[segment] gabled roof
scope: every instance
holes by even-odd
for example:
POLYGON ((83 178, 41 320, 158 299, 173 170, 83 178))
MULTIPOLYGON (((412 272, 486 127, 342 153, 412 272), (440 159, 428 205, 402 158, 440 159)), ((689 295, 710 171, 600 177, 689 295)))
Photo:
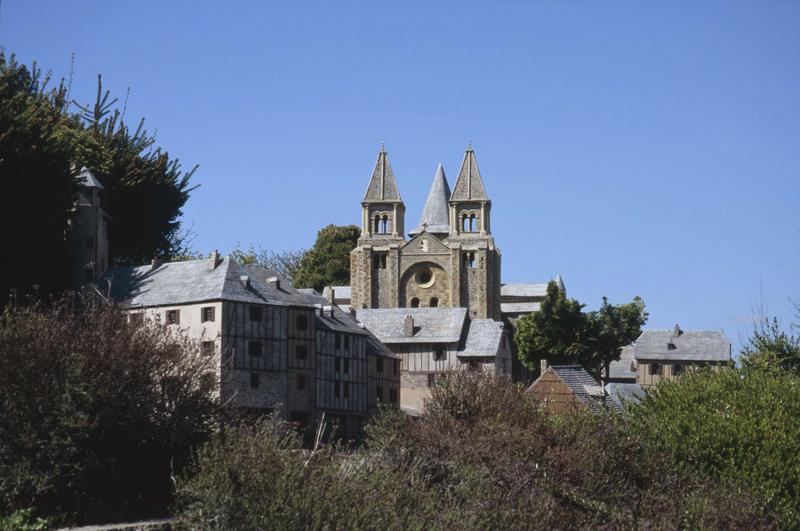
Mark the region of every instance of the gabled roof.
POLYGON ((412 235, 420 232, 427 227, 427 232, 435 234, 449 234, 450 229, 449 220, 449 210, 448 203, 451 193, 441 162, 438 166, 421 215, 419 225, 415 230, 411 232, 412 235))
POLYGON ((604 389, 584 368, 578 365, 573 365, 569 366, 551 366, 546 369, 555 373, 573 392, 578 399, 588 407, 591 411, 596 412, 602 411, 603 407, 604 389))
POLYGON ((104 187, 91 171, 87 167, 83 166, 77 176, 80 182, 80 185, 86 187, 90 188, 94 187, 95 188, 104 189, 104 187))
POLYGON ((408 343, 457 343, 460 339, 464 326, 467 308, 387 308, 385 309, 364 309, 356 310, 356 317, 361 322, 382 341, 387 344, 408 343), (405 324, 407 315, 413 319, 414 333, 409 336, 405 334, 405 324))
POLYGON ((715 361, 726 362, 731 361, 731 345, 722 331, 706 330, 698 330, 684 331, 679 329, 676 324, 676 328, 665 330, 645 330, 635 342, 634 356, 638 360, 698 361, 715 361))
POLYGON ((383 145, 382 145, 366 192, 363 200, 364 202, 377 201, 394 201, 398 202, 402 201, 398 189, 393 172, 388 159, 388 155, 383 145))
POLYGON ((503 324, 489 319, 473 319, 470 323, 466 343, 463 351, 458 352, 458 357, 495 357, 499 352, 502 346, 503 324))
POLYGON ((626 403, 637 403, 643 398, 645 393, 643 389, 639 384, 633 383, 608 383, 605 387, 608 399, 606 403, 610 405, 619 412, 624 412, 626 403))
POLYGON ((216 300, 223 300, 261 304, 290 305, 308 305, 304 298, 284 280, 278 288, 266 282, 268 278, 277 276, 274 272, 258 267, 244 267, 227 257, 222 259, 216 267, 212 267, 212 259, 164 263, 155 268, 150 265, 134 267, 115 267, 110 269, 99 282, 99 291, 104 292, 110 287, 111 298, 132 308, 177 305, 216 300), (248 287, 242 281, 242 275, 248 278, 248 287))
POLYGON ((636 376, 634 352, 635 348, 634 345, 628 345, 621 348, 620 359, 611 362, 609 366, 609 378, 618 379, 629 379, 635 381, 636 376))
POLYGON ((474 152, 470 143, 467 148, 465 154, 453 192, 449 201, 475 200, 480 201, 488 200, 478 167, 474 152))

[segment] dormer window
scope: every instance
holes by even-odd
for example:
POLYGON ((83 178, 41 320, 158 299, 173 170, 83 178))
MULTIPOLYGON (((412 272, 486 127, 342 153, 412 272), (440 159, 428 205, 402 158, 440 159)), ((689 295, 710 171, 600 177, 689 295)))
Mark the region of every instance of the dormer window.
POLYGON ((677 349, 676 345, 672 342, 669 342, 667 345, 668 350, 675 350, 677 349))

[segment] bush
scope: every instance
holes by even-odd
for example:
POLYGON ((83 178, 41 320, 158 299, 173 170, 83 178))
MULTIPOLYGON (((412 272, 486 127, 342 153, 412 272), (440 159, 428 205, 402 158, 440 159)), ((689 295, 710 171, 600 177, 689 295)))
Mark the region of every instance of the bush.
POLYGON ((784 528, 798 528, 800 524, 800 376, 780 370, 744 370, 730 369, 720 372, 698 371, 687 374, 678 382, 665 382, 631 410, 633 431, 639 434, 653 455, 662 456, 690 474, 700 474, 745 485, 765 504, 767 510, 778 514, 784 528))
POLYGON ((180 479, 178 491, 182 520, 192 529, 379 528, 556 528, 707 527, 752 528, 770 525, 770 518, 762 514, 755 497, 735 484, 713 483, 703 476, 676 473, 668 460, 649 459, 641 440, 627 432, 628 426, 614 415, 599 417, 588 414, 552 417, 520 388, 504 380, 466 372, 438 381, 425 415, 415 420, 396 412, 386 412, 367 427, 367 443, 356 449, 327 447, 314 452, 304 451, 290 427, 275 417, 254 426, 238 425, 223 432, 199 452, 196 467, 180 479))
POLYGON ((209 359, 201 358, 195 345, 161 327, 139 327, 128 323, 124 312, 88 301, 79 311, 66 299, 51 306, 8 306, 0 316, 0 387, 3 391, 0 401, 0 515, 32 506, 39 515, 54 516, 58 522, 79 522, 155 515, 165 510, 172 498, 171 474, 187 460, 192 447, 207 439, 215 418, 214 381, 204 376, 211 369, 209 359))

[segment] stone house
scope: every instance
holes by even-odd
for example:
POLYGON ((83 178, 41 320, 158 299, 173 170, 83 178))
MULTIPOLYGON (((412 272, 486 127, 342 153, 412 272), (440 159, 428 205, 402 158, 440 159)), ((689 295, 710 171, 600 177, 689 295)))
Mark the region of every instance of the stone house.
POLYGON ((633 345, 633 357, 635 362, 636 382, 643 387, 655 386, 663 379, 675 379, 688 370, 698 367, 712 367, 715 371, 732 363, 731 344, 722 331, 706 330, 683 331, 677 323, 671 330, 645 330, 633 345))
POLYGON ((257 267, 245 267, 214 252, 210 259, 113 268, 104 276, 98 287, 127 308, 130 319, 175 328, 197 341, 201 353, 213 357, 220 386, 220 400, 240 407, 268 411, 280 407, 286 417, 303 425, 315 424, 323 414, 336 420, 346 436, 356 435, 363 423, 376 408, 375 394, 369 395, 367 390, 379 387, 386 390, 384 402, 390 407, 399 405, 399 359, 350 315, 328 304, 318 296, 298 291, 271 271, 257 267), (369 370, 381 366, 383 371, 369 370))

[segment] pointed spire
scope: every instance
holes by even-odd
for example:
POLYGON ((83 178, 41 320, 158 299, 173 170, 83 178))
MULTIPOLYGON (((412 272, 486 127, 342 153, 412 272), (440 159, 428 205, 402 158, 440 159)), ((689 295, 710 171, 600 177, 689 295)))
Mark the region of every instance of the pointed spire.
POLYGON ((479 201, 488 200, 479 170, 473 149, 470 141, 467 147, 458 178, 454 187, 450 200, 454 201, 459 200, 477 200, 479 201))
POLYGON ((91 171, 85 166, 83 166, 77 176, 80 182, 80 185, 86 187, 90 188, 94 187, 95 188, 104 189, 103 185, 99 181, 91 171))
POLYGON ((426 230, 431 233, 436 234, 446 234, 450 232, 448 209, 448 200, 451 194, 450 189, 441 162, 437 168, 433 181, 420 218, 419 226, 411 234, 416 234, 426 230))
POLYGON ((402 201, 400 197, 394 175, 388 159, 388 155, 382 142, 380 151, 366 192, 364 197, 364 201, 402 201))

